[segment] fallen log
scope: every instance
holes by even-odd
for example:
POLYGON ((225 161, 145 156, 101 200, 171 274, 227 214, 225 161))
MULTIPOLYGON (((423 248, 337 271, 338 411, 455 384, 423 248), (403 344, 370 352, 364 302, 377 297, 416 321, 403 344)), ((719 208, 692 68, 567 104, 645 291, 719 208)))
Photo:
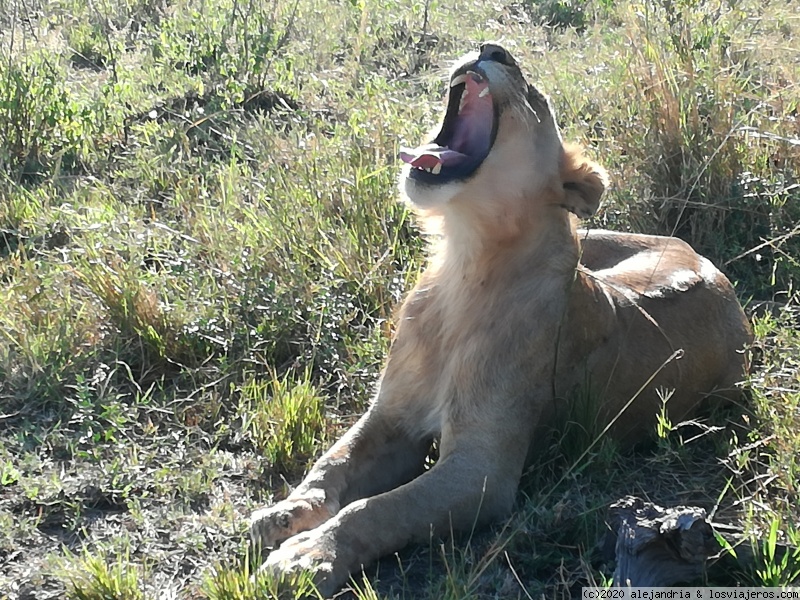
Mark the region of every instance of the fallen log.
MULTIPOLYGON (((710 523, 704 509, 693 506, 680 506, 665 508, 633 496, 627 496, 612 504, 609 509, 608 518, 609 532, 601 551, 606 561, 612 557, 616 562, 612 586, 617 587, 666 587, 678 584, 712 580, 733 582, 732 573, 753 573, 763 565, 764 546, 758 547, 740 528, 710 523), (717 536, 724 540, 724 546, 717 540, 717 536)), ((778 542, 774 549, 773 561, 780 562, 788 551, 793 561, 800 560, 800 550, 778 542)))
POLYGON ((718 553, 721 549, 708 522, 705 510, 697 507, 680 506, 672 508, 664 508, 636 497, 628 496, 612 504, 609 511, 609 524, 616 537, 615 554, 617 563, 613 579, 613 587, 661 587, 700 580, 703 576, 708 558, 718 553))

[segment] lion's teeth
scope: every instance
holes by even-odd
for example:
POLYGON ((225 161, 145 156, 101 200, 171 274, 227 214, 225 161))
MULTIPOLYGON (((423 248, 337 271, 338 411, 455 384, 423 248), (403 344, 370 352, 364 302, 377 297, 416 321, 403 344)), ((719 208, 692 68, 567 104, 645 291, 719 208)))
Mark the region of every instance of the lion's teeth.
POLYGON ((466 102, 467 92, 466 87, 465 90, 461 97, 458 111, 459 115, 463 109, 466 102))
POLYGON ((431 170, 431 174, 438 175, 441 171, 442 167, 441 163, 437 163, 431 170))
POLYGON ((463 83, 465 83, 467 78, 466 74, 462 74, 453 78, 453 79, 450 84, 451 88, 463 83))
POLYGON ((479 94, 478 97, 481 98, 485 97, 488 93, 489 95, 489 87, 485 87, 479 94))

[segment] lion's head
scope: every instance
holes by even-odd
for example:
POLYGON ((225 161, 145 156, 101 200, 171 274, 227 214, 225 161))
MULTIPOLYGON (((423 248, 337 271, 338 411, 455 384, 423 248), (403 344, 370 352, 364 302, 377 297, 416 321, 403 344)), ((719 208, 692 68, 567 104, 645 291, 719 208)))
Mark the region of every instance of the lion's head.
POLYGON ((451 72, 446 109, 441 126, 430 142, 413 149, 402 149, 400 156, 405 163, 400 182, 401 193, 425 215, 445 215, 452 211, 465 212, 483 220, 496 220, 501 216, 518 224, 520 220, 535 218, 541 207, 562 207, 582 217, 594 214, 605 186, 605 171, 585 157, 578 147, 563 145, 549 100, 524 78, 517 63, 508 51, 496 44, 487 43, 461 59, 451 72))

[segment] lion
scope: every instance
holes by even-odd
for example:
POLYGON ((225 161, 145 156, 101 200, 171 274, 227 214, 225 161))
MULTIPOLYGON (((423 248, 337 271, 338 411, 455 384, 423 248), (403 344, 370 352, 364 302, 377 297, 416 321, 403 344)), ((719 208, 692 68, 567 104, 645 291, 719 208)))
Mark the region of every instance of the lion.
POLYGON ((444 119, 432 142, 402 152, 401 194, 415 209, 432 242, 430 263, 400 308, 388 357, 370 408, 313 467, 299 486, 282 502, 253 512, 249 533, 256 548, 272 549, 261 569, 281 574, 310 569, 321 594, 332 595, 354 572, 409 543, 499 520, 510 513, 524 466, 541 450, 560 415, 568 414, 570 402, 588 386, 604 434, 629 443, 652 431, 664 399, 671 419, 687 419, 706 396, 734 400, 746 366, 744 349, 751 341, 751 329, 729 281, 713 264, 676 238, 603 231, 578 231, 576 218, 594 214, 606 186, 607 173, 576 146, 563 144, 549 100, 525 79, 512 55, 498 44, 487 43, 462 58, 451 72, 444 119), (425 468, 433 440, 438 441, 439 460, 425 468))

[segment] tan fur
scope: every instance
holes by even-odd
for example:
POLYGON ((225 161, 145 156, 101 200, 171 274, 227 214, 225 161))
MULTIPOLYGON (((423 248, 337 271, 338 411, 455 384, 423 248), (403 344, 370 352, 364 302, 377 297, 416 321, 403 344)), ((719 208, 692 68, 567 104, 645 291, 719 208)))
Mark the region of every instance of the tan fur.
MULTIPOLYGON (((610 433, 624 440, 635 440, 651 431, 660 404, 657 389, 674 391, 666 407, 674 421, 686 417, 706 395, 734 396, 744 367, 743 349, 750 339, 750 329, 729 282, 713 265, 680 240, 646 235, 576 231, 573 213, 584 216, 595 212, 606 183, 606 173, 574 146, 563 147, 547 99, 526 84, 515 64, 491 63, 485 67, 492 95, 500 109, 497 136, 488 157, 469 179, 438 188, 410 180, 407 166, 400 186, 429 228, 442 236, 428 267, 400 309, 395 337, 374 401, 367 413, 322 457, 288 499, 253 514, 251 529, 253 542, 267 548, 283 543, 269 555, 264 567, 279 573, 311 568, 323 594, 332 594, 353 572, 405 544, 499 518, 509 513, 528 453, 535 453, 576 395, 588 392, 596 404, 598 424, 614 423, 610 433), (422 468, 433 439, 439 439, 439 461, 429 471, 422 468)), ((456 73, 484 55, 471 54, 456 67, 456 73)))

